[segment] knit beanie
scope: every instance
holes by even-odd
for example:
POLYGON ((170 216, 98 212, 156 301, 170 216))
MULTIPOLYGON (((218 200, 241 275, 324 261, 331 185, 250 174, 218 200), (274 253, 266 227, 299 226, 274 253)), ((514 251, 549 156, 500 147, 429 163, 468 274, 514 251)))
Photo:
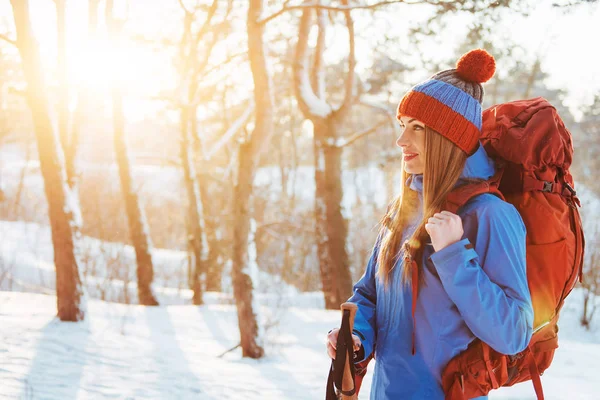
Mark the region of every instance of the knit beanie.
POLYGON ((494 76, 496 66, 494 57, 482 49, 476 49, 468 52, 462 56, 456 64, 456 69, 443 70, 427 80, 414 86, 403 98, 398 106, 397 117, 406 116, 420 120, 426 125, 444 136, 469 155, 473 154, 477 149, 482 127, 482 109, 481 105, 484 93, 481 83, 486 82, 494 76))

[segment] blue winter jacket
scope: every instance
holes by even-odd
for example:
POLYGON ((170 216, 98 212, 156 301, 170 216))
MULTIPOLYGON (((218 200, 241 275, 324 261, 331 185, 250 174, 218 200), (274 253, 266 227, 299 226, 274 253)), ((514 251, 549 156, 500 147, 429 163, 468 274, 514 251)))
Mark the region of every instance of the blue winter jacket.
MULTIPOLYGON (((525 349, 532 335, 533 311, 526 277, 525 226, 517 210, 510 204, 491 194, 483 194, 474 198, 458 212, 462 220, 464 229, 463 239, 437 252, 428 243, 423 256, 423 283, 419 288, 416 310, 416 355, 411 354, 412 339, 411 288, 401 284, 401 265, 394 267, 391 283, 387 289, 376 273, 377 242, 363 276, 354 287, 354 295, 348 300, 358 305, 353 331, 362 339, 366 359, 375 348, 376 360, 371 390, 371 399, 444 399, 441 375, 446 364, 465 349, 477 337, 502 354, 515 354, 525 349)), ((481 145, 478 151, 467 160, 461 177, 488 179, 494 174, 494 164, 481 145)), ((422 175, 413 175, 409 188, 422 193, 422 175)), ((417 220, 404 233, 403 241, 415 230, 417 220)))

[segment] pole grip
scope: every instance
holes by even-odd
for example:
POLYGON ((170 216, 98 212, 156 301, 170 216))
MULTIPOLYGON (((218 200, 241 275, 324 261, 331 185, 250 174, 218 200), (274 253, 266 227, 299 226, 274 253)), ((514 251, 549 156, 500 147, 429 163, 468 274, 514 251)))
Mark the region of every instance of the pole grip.
MULTIPOLYGON (((343 391, 351 391, 354 387, 355 383, 353 380, 350 369, 350 362, 353 362, 353 360, 346 358, 346 362, 344 366, 344 371, 343 375, 342 388, 343 391)), ((342 315, 345 310, 349 310, 349 322, 350 332, 354 331, 353 330, 354 320, 358 307, 355 303, 346 302, 341 305, 342 315)), ((350 396, 342 395, 342 400, 357 400, 358 398, 356 394, 350 396)), ((353 342, 348 345, 353 346, 353 342)))

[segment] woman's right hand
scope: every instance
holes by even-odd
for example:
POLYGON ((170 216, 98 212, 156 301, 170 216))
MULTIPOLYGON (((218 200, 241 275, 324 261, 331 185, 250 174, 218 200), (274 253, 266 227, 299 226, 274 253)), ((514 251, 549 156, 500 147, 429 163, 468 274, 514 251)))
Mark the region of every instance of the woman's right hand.
MULTIPOLYGON (((336 348, 337 340, 340 328, 336 328, 328 333, 327 338, 327 352, 330 358, 335 359, 336 353, 336 348)), ((353 334, 354 348, 354 352, 360 350, 362 344, 360 338, 353 334)))

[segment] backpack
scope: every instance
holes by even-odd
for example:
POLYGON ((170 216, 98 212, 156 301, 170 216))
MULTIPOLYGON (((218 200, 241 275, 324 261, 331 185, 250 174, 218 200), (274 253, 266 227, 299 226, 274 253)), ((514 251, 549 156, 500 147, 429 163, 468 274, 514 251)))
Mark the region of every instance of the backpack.
MULTIPOLYGON (((534 312, 534 331, 528 347, 516 355, 503 355, 478 339, 474 340, 467 349, 451 360, 443 370, 442 383, 447 400, 460 400, 487 395, 491 390, 525 381, 532 380, 538 400, 544 399, 540 377, 551 364, 558 342, 558 316, 564 301, 575 285, 578 277, 581 282, 585 243, 579 210, 580 203, 573 188, 573 179, 569 171, 573 154, 572 137, 552 105, 540 97, 535 99, 515 101, 494 106, 484 111, 481 142, 487 153, 496 163, 497 173, 489 180, 459 187, 448 195, 445 209, 455 213, 471 199, 483 193, 491 193, 514 205, 519 212, 526 226, 526 254, 527 276, 534 312)), ((356 365, 355 387, 358 393, 371 357, 356 365)))
POLYGON ((443 371, 442 381, 447 400, 461 400, 486 395, 491 390, 525 381, 532 380, 538 399, 544 399, 540 377, 551 364, 558 342, 558 320, 561 307, 576 283, 578 276, 581 282, 585 243, 579 210, 580 203, 573 188, 573 179, 569 171, 573 155, 572 137, 552 105, 541 97, 535 99, 516 101, 494 106, 484 111, 481 142, 490 157, 496 162, 498 173, 488 181, 459 188, 447 197, 448 210, 454 212, 479 193, 494 193, 514 205, 521 215, 527 229, 526 244, 527 277, 534 311, 533 334, 527 349, 515 355, 500 354, 477 338, 466 349, 450 361, 443 371))

